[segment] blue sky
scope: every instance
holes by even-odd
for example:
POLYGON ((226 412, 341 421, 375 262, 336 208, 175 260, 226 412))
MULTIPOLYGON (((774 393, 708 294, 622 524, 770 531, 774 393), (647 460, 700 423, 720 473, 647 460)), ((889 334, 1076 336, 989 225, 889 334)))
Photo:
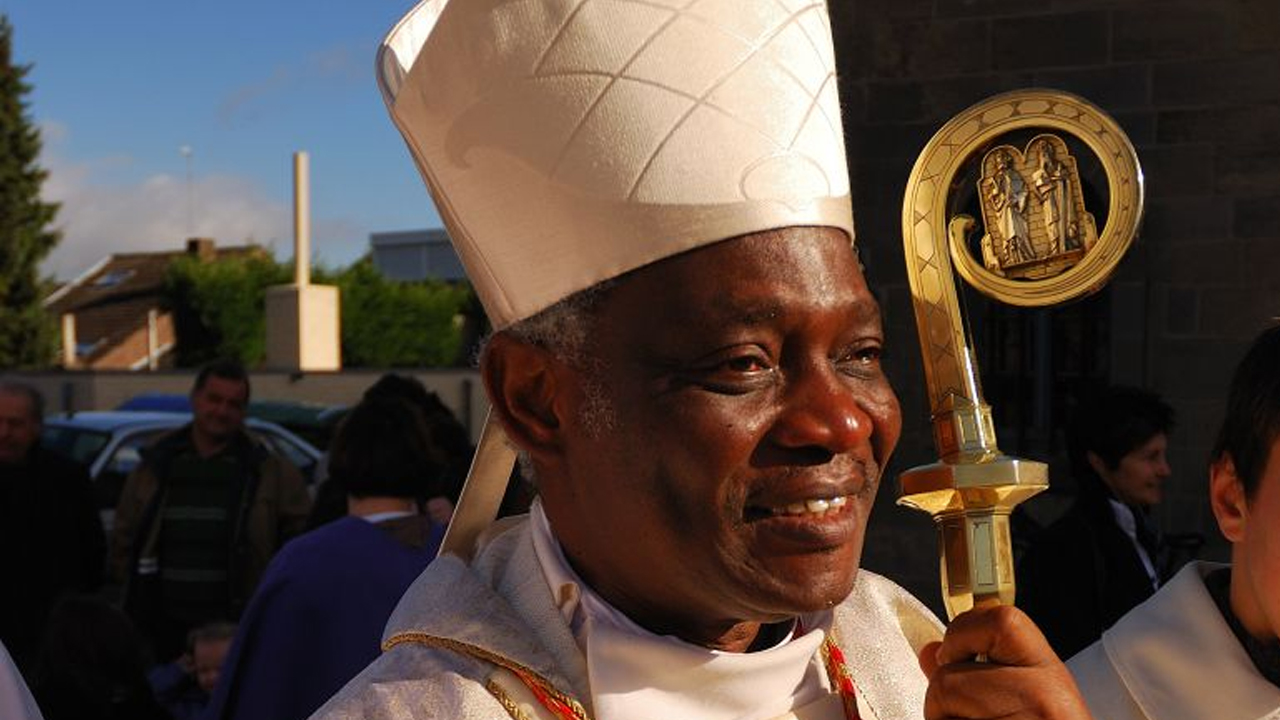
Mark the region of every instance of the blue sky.
POLYGON ((369 232, 440 226, 439 220, 397 132, 389 120, 373 78, 373 58, 382 35, 413 5, 412 0, 272 0, 60 2, 53 0, 0 0, 0 8, 14 27, 14 60, 31 65, 28 113, 44 132, 42 163, 51 173, 43 194, 63 204, 58 223, 65 236, 43 268, 61 278, 73 277, 110 252, 175 249, 190 235, 214 237, 220 244, 240 244, 249 239, 272 248, 281 259, 292 256, 292 152, 310 152, 313 257, 330 265, 345 265, 366 250, 369 232), (190 147, 190 174, 182 149, 190 147))

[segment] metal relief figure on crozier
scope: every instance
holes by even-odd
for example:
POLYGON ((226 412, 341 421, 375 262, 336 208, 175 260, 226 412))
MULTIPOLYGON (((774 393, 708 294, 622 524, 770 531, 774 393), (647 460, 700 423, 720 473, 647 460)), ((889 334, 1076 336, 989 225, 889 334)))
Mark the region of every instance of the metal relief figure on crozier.
POLYGON ((1094 217, 1085 207, 1081 182, 1075 159, 1062 138, 1053 134, 1040 134, 1031 139, 1023 150, 1005 143, 992 148, 982 157, 978 193, 985 233, 979 241, 983 267, 1001 277, 1029 280, 1055 276, 1077 264, 1098 240, 1094 217))

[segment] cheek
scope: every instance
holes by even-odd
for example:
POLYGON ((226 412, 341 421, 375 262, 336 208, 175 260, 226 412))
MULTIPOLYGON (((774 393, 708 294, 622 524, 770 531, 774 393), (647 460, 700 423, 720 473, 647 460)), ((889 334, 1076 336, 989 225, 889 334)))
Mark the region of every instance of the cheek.
POLYGON ((861 404, 863 410, 872 419, 874 430, 874 443, 878 461, 883 467, 892 453, 901 435, 902 419, 900 406, 895 393, 886 381, 864 394, 864 400, 861 404))
POLYGON ((1280 528, 1273 522, 1267 527, 1263 528, 1254 542, 1258 552, 1252 557, 1253 565, 1251 569, 1258 587, 1260 599, 1264 606, 1263 611, 1268 619, 1273 633, 1280 635, 1280 528))

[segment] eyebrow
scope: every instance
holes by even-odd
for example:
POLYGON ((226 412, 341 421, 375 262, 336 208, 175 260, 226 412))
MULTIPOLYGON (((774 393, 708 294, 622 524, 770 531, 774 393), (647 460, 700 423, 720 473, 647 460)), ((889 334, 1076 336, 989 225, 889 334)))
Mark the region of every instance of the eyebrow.
MULTIPOLYGON (((710 323, 718 325, 736 325, 749 327, 764 324, 785 314, 785 304, 774 298, 754 299, 748 302, 735 301, 731 296, 719 296, 712 305, 712 312, 707 314, 710 323)), ((843 309, 853 315, 861 316, 858 322, 875 322, 881 319, 880 306, 874 297, 869 294, 846 305, 843 309)))

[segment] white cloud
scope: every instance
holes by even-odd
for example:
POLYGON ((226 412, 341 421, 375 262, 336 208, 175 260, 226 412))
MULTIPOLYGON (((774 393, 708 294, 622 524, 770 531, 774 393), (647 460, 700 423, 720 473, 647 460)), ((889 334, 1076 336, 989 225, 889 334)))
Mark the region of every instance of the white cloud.
POLYGON ((306 86, 316 87, 321 85, 332 90, 335 82, 362 83, 366 81, 367 69, 363 53, 353 53, 350 47, 344 44, 333 46, 310 54, 297 63, 277 65, 262 77, 238 87, 226 94, 218 104, 217 117, 224 126, 231 126, 241 119, 258 116, 279 109, 291 94, 306 86), (362 60, 356 62, 356 55, 362 60))
POLYGON ((135 185, 100 182, 101 172, 117 164, 129 162, 127 158, 110 158, 93 162, 68 162, 46 151, 40 162, 50 172, 42 193, 46 200, 61 203, 55 227, 62 231, 62 239, 41 266, 43 271, 61 279, 70 279, 111 253, 171 250, 183 248, 186 237, 213 237, 220 245, 235 245, 250 241, 277 247, 290 245, 292 218, 288 205, 272 199, 247 180, 228 176, 208 176, 194 180, 189 187, 184 179, 165 174, 154 175, 135 185))
MULTIPOLYGON (((129 185, 114 180, 135 163, 128 156, 108 156, 86 161, 66 159, 59 150, 68 134, 66 127, 52 122, 41 125, 44 148, 39 164, 50 172, 41 192, 44 200, 61 203, 55 225, 62 233, 62 239, 41 265, 42 273, 64 280, 74 278, 106 256, 115 253, 179 250, 189 237, 211 237, 221 246, 257 243, 269 249, 278 259, 292 258, 293 218, 290 203, 269 196, 259 185, 243 177, 215 175, 194 178, 189 187, 185 178, 169 174, 156 174, 129 185)), ((367 249, 367 229, 348 219, 313 216, 312 227, 312 258, 331 267, 346 265, 367 249)))

